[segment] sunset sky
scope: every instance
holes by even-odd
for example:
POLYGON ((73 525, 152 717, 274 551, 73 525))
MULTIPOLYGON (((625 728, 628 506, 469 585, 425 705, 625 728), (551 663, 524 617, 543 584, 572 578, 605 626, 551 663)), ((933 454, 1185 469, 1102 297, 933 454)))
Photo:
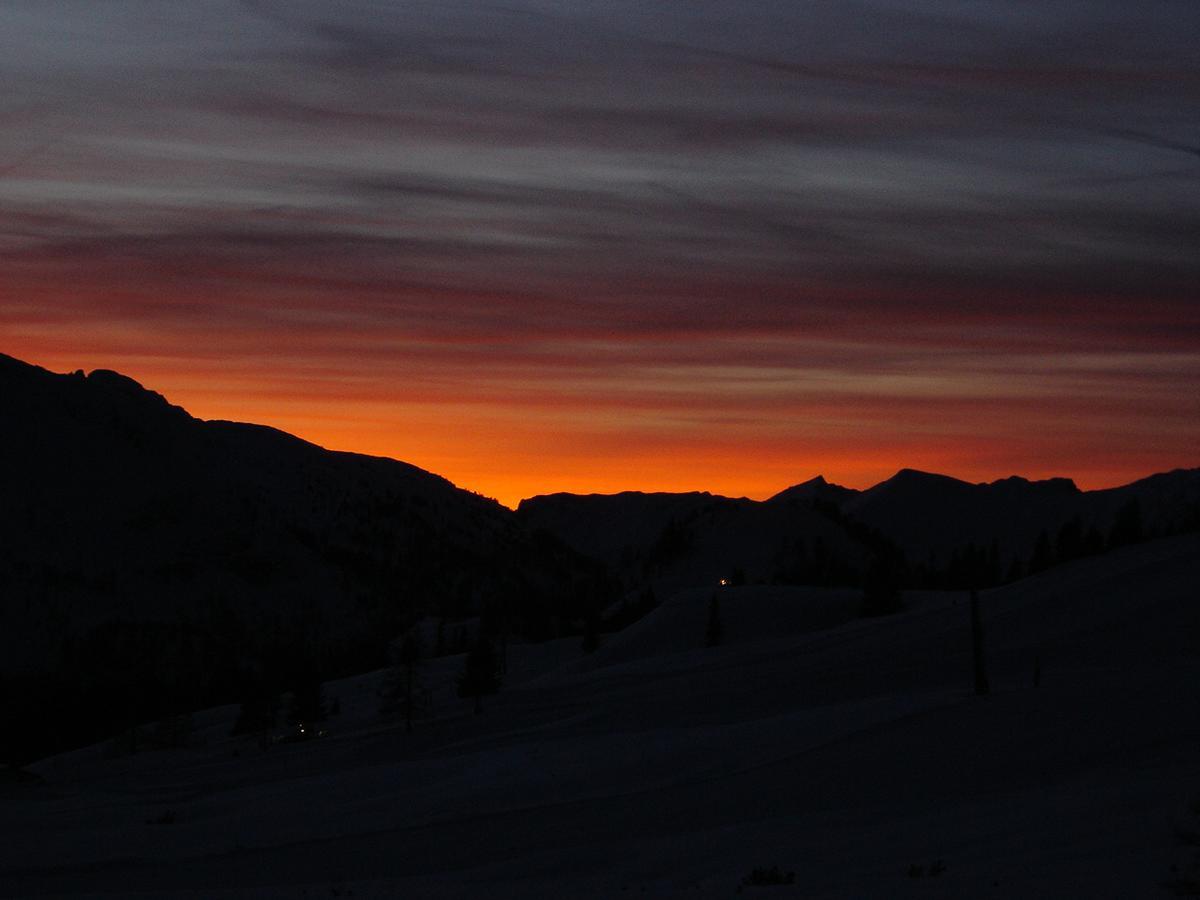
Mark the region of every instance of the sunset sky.
POLYGON ((200 416, 269 423, 329 447, 399 457, 508 504, 546 491, 701 490, 762 497, 817 474, 862 488, 907 465, 969 478, 1065 475, 1096 488, 1200 460, 1200 1, 1005 2, 735 0, 343 2, 324 0, 3 0, 0 12, 0 351, 57 371, 113 367, 200 416))

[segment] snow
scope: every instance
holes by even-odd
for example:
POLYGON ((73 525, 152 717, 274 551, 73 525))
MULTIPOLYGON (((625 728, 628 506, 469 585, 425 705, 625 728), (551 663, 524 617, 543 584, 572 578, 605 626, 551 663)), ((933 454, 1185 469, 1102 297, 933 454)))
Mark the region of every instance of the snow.
POLYGON ((1200 609, 1200 535, 1165 540, 1078 562, 981 595, 992 695, 973 697, 966 596, 930 592, 906 597, 907 612, 883 619, 853 618, 853 592, 744 587, 719 589, 725 640, 716 648, 702 647, 710 590, 684 592, 585 656, 576 637, 539 646, 512 645, 507 684, 478 717, 452 692, 461 657, 437 659, 426 667, 438 718, 417 723, 413 735, 375 715, 378 672, 325 686, 343 707, 325 739, 259 749, 252 740, 227 737, 237 709, 227 706, 196 715, 197 746, 112 759, 96 746, 35 765, 46 785, 0 787, 0 896, 125 897, 734 897, 751 869, 775 865, 797 873, 795 886, 740 888, 745 896, 827 898, 1167 897, 1164 882, 1190 859, 1171 831, 1200 790, 1200 609), (912 878, 909 869, 941 860, 945 873, 912 878), (1043 669, 1040 686, 1031 685, 1035 656, 1043 669), (175 824, 148 824, 171 809, 175 824))

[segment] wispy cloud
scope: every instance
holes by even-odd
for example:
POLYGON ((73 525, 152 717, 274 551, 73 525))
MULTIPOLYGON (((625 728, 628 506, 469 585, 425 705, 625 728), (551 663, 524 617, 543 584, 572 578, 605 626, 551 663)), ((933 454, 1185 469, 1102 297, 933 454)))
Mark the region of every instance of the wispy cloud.
POLYGON ((774 480, 823 465, 852 478, 922 457, 965 474, 1066 461, 1104 477, 1146 466, 1192 463, 1200 422, 1193 389, 1200 336, 1200 129, 1199 9, 1194 2, 917 3, 763 2, 420 4, 254 0, 204 2, 17 0, 5 4, 0 41, 0 320, 8 350, 54 366, 118 365, 212 414, 266 417, 325 441, 405 456, 511 501, 525 488, 587 487, 585 476, 628 448, 630 486, 666 485, 676 471, 707 487, 738 444, 774 480), (1023 443, 1010 434, 1015 421, 1035 422, 1041 438, 1023 443), (678 456, 673 468, 647 463, 651 447, 678 456))

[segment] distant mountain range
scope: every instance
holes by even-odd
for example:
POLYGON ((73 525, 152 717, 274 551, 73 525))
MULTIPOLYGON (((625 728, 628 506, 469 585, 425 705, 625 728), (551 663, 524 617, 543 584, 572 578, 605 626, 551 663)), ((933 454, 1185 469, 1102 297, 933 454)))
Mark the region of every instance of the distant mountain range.
POLYGON ((847 516, 883 532, 907 552, 915 565, 924 562, 945 563, 954 552, 972 544, 982 548, 996 547, 1002 564, 1028 563, 1037 555, 1039 538, 1044 536, 1052 555, 1077 557, 1090 544, 1093 552, 1113 543, 1132 543, 1147 537, 1193 529, 1200 524, 1200 469, 1181 469, 1149 477, 1121 487, 1081 492, 1069 478, 1032 481, 1016 476, 977 485, 945 476, 904 469, 888 480, 865 491, 844 494, 838 505, 847 516))
POLYGON ((605 562, 630 590, 649 584, 661 599, 679 590, 727 581, 764 581, 799 584, 843 584, 856 581, 870 551, 842 525, 807 502, 768 503, 698 493, 677 494, 628 492, 612 495, 555 494, 527 499, 518 506, 517 516, 530 527, 546 530, 581 552, 605 562))
POLYGON ((230 701, 254 679, 291 680, 368 670, 381 664, 389 641, 419 618, 480 618, 485 628, 536 641, 607 613, 612 628, 616 605, 721 581, 856 586, 881 562, 898 586, 949 587, 1000 581, 1115 545, 1200 527, 1200 469, 1178 470, 1109 490, 1081 492, 1067 479, 1033 482, 1014 477, 984 485, 908 470, 863 492, 812 479, 762 502, 704 494, 547 495, 523 501, 515 512, 403 462, 326 450, 268 427, 197 419, 125 376, 106 370, 59 375, 0 354, 0 688, 14 727, 7 729, 8 755, 18 757, 115 732, 114 716, 146 719, 178 707, 230 701))
POLYGON ((547 529, 578 550, 608 563, 631 584, 647 579, 667 592, 725 580, 801 584, 852 584, 872 558, 887 556, 902 586, 957 587, 997 583, 1071 559, 1142 539, 1200 528, 1200 469, 1182 469, 1152 476, 1122 487, 1084 492, 1066 477, 1033 482, 1016 476, 978 485, 941 475, 903 469, 890 479, 863 491, 837 486, 819 477, 787 489, 764 501, 727 498, 706 493, 585 495, 555 494, 522 501, 517 514, 531 526, 547 529))

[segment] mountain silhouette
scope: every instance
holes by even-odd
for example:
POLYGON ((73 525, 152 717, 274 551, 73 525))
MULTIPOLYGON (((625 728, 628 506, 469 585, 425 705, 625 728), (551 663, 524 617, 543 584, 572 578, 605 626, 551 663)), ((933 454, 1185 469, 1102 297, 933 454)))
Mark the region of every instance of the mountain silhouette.
POLYGON ((1033 557, 1040 535, 1053 544, 1067 526, 1109 540, 1121 510, 1136 502, 1146 535, 1169 533, 1195 526, 1200 505, 1200 469, 1180 470, 1158 476, 1160 481, 1145 480, 1117 488, 1083 492, 1067 477, 1035 481, 1015 476, 979 485, 941 475, 903 469, 893 477, 849 499, 842 507, 847 515, 887 535, 916 562, 946 563, 955 551, 970 545, 995 550, 1001 567, 1033 557))
POLYGON ((838 522, 821 513, 809 503, 761 502, 696 493, 676 494, 627 492, 613 495, 546 495, 523 500, 517 510, 518 516, 531 527, 547 530, 581 552, 603 561, 629 585, 648 583, 662 596, 687 588, 730 582, 783 580, 801 583, 839 583, 851 578, 862 568, 870 551, 838 522))
POLYGON ((861 492, 828 482, 823 476, 819 475, 809 480, 786 489, 769 498, 768 503, 786 503, 792 501, 805 501, 810 502, 816 500, 831 502, 840 505, 861 492))
POLYGON ((17 761, 109 734, 180 710, 233 701, 260 681, 275 690, 383 666, 389 641, 421 619, 465 623, 492 633, 532 641, 583 630, 585 621, 627 622, 683 590, 746 583, 850 589, 837 614, 865 587, 959 587, 1000 583, 1068 561, 1148 538, 1200 528, 1200 469, 1178 469, 1105 491, 1081 491, 1067 478, 1032 481, 1015 476, 983 484, 907 469, 863 492, 814 478, 761 501, 696 493, 553 494, 526 499, 515 512, 412 465, 388 459, 331 451, 266 426, 198 419, 124 375, 106 370, 58 375, 0 354, 0 692, 9 714, 0 756, 17 761))
MULTIPOLYGON (((0 624, 0 682, 18 704, 22 696, 76 707, 108 708, 134 683, 162 685, 154 697, 134 703, 145 716, 173 701, 231 700, 247 670, 309 666, 328 672, 360 671, 381 663, 389 640, 418 616, 487 617, 494 626, 540 638, 596 603, 607 582, 600 567, 545 534, 532 535, 510 510, 414 466, 392 460, 326 450, 269 427, 198 419, 127 377, 106 370, 60 375, 0 356, 0 624)), ((94 722, 97 733, 114 731, 112 723, 94 722)))
POLYGON ((911 586, 963 587, 973 580, 989 583, 1121 543, 1200 528, 1200 469, 1179 469, 1108 490, 1082 491, 1067 477, 1032 481, 1016 475, 988 483, 972 483, 948 476, 906 468, 863 492, 833 484, 819 476, 784 490, 762 502, 700 494, 547 495, 524 500, 517 511, 530 524, 548 530, 582 552, 601 558, 630 578, 659 579, 671 589, 709 585, 737 570, 750 581, 801 584, 857 584, 868 562, 882 555, 902 562, 911 586))

